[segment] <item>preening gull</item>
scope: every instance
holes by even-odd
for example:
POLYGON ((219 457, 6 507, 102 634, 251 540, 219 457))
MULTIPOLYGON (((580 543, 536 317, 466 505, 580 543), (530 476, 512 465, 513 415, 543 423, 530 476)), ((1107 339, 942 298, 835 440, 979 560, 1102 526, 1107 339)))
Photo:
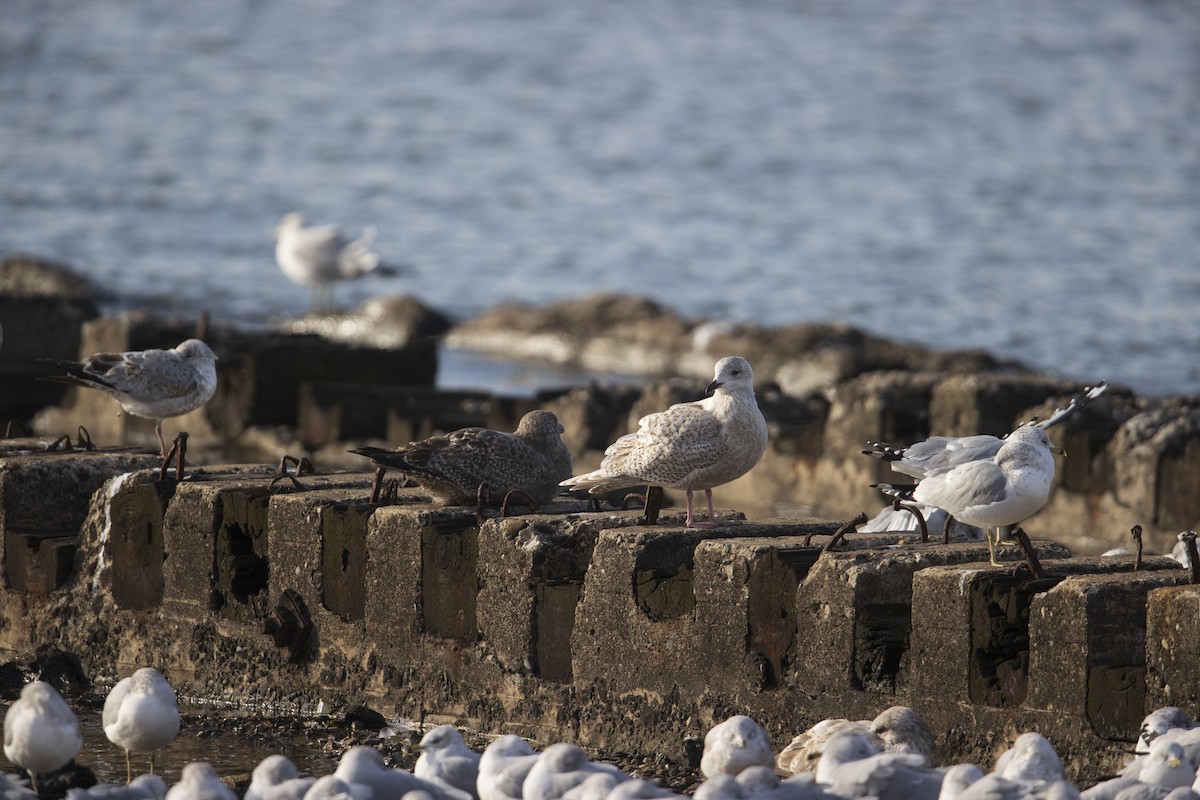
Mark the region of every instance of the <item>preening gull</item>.
POLYGON ((163 419, 186 414, 204 405, 213 395, 217 385, 216 356, 207 344, 197 339, 188 339, 172 349, 93 354, 80 362, 56 360, 43 360, 64 370, 66 375, 43 376, 45 379, 98 389, 114 398, 126 413, 156 420, 155 431, 160 443, 161 454, 165 459, 167 450, 162 433, 163 419))
POLYGON ((480 800, 520 800, 525 779, 539 757, 527 741, 513 734, 505 734, 490 743, 481 755, 477 783, 477 790, 480 800))
POLYGON ((79 724, 75 714, 55 689, 49 684, 42 681, 33 681, 23 686, 19 698, 8 710, 4 719, 4 752, 9 761, 25 769, 29 774, 33 790, 37 790, 36 775, 55 772, 69 763, 82 748, 82 738, 79 724))
POLYGON ((208 762, 190 762, 183 767, 180 781, 171 787, 165 796, 165 800, 237 800, 237 795, 221 780, 213 767, 208 762))
POLYGON ((545 504, 559 492, 559 482, 571 474, 572 458, 561 438, 563 429, 554 413, 542 409, 525 413, 513 434, 477 427, 467 428, 412 443, 393 450, 365 446, 349 451, 368 457, 379 467, 400 471, 420 484, 439 502, 445 504, 470 504, 476 502, 481 485, 492 503, 499 504, 510 492, 523 492, 535 504, 545 504))
POLYGON ((414 767, 414 775, 431 780, 439 779, 477 798, 477 780, 479 771, 480 755, 469 748, 458 731, 451 725, 439 725, 427 732, 418 744, 422 752, 414 767))
POLYGON ((1154 740, 1169 730, 1189 730, 1196 727, 1196 723, 1184 709, 1176 706, 1168 706, 1157 709, 1146 716, 1141 725, 1135 752, 1141 754, 1148 753, 1154 740))
POLYGON ((730 356, 716 362, 714 379, 706 389, 712 395, 698 401, 673 405, 664 411, 648 415, 639 420, 639 430, 623 436, 607 448, 599 469, 562 482, 562 486, 586 490, 594 494, 645 483, 685 491, 687 500, 686 527, 715 524, 711 489, 739 478, 756 465, 765 451, 768 439, 768 429, 754 394, 752 368, 745 358, 730 356), (693 493, 704 489, 708 503, 707 523, 698 523, 693 517, 693 493))
POLYGON ((918 479, 917 486, 877 485, 887 493, 945 510, 958 520, 986 529, 991 563, 997 565, 994 548, 1000 537, 999 528, 1020 522, 1040 509, 1047 499, 1054 475, 1053 453, 1063 451, 1050 443, 1046 430, 1058 424, 1104 392, 1108 384, 1088 388, 1042 423, 1028 422, 1004 438, 987 435, 956 437, 935 436, 907 447, 872 441, 867 443, 873 448, 862 452, 888 462, 895 471, 918 479))
POLYGON ((367 226, 359 239, 351 241, 334 224, 307 226, 303 213, 293 212, 284 216, 276 229, 276 261, 286 277, 294 282, 308 287, 312 290, 314 306, 325 305, 330 288, 337 282, 357 279, 373 272, 383 274, 380 256, 371 249, 376 233, 375 227, 367 226))
POLYGON ((147 667, 139 669, 116 684, 106 698, 102 714, 103 729, 107 738, 125 751, 127 767, 127 782, 133 780, 129 752, 150 752, 150 774, 154 773, 154 753, 169 744, 178 734, 180 723, 176 694, 164 676, 155 669, 147 667))
POLYGON ((722 773, 736 776, 744 770, 753 766, 774 767, 775 757, 771 747, 768 735, 764 728, 751 718, 744 715, 735 715, 712 727, 705 735, 704 749, 700 764, 701 771, 708 779, 722 773))
POLYGON ((995 556, 995 545, 999 543, 1000 528, 1022 522, 1045 504, 1052 486, 1055 467, 1052 453, 1062 453, 1062 449, 1052 445, 1046 432, 1035 425, 1025 425, 1010 434, 993 457, 970 461, 944 471, 930 473, 914 487, 898 487, 886 484, 878 485, 886 492, 944 509, 958 520, 986 529, 990 563, 999 566, 995 556))

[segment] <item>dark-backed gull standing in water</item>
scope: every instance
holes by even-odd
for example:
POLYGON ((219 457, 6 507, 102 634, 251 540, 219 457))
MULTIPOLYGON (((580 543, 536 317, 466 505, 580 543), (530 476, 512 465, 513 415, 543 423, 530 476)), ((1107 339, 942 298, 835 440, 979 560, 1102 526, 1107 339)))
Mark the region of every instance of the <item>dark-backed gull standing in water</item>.
POLYGON ((406 445, 394 450, 372 447, 362 447, 349 451, 370 458, 376 465, 403 473, 424 487, 437 502, 448 505, 474 504, 482 486, 490 503, 499 504, 511 492, 523 492, 533 502, 539 505, 549 502, 559 491, 559 482, 572 473, 571 454, 561 439, 562 426, 551 411, 535 410, 523 416, 513 434, 477 427, 466 428, 406 445))
POLYGON ((98 389, 113 397, 126 413, 156 420, 155 432, 160 443, 161 454, 165 459, 167 451, 162 433, 162 422, 166 418, 184 415, 204 405, 213 395, 217 385, 216 356, 206 343, 197 339, 188 339, 172 349, 152 349, 119 353, 100 353, 89 356, 81 362, 43 360, 64 370, 66 375, 45 376, 45 379, 98 389))
POLYGON ((752 369, 747 359, 732 355, 716 362, 714 379, 706 389, 712 395, 696 402, 672 405, 664 411, 648 415, 639 420, 639 430, 623 436, 607 448, 600 469, 562 482, 563 486, 599 494, 610 490, 645 484, 686 491, 687 505, 686 527, 715 524, 711 488, 733 481, 754 467, 766 450, 769 431, 754 394, 752 369), (693 491, 704 490, 708 503, 708 519, 700 524, 693 517, 693 491))

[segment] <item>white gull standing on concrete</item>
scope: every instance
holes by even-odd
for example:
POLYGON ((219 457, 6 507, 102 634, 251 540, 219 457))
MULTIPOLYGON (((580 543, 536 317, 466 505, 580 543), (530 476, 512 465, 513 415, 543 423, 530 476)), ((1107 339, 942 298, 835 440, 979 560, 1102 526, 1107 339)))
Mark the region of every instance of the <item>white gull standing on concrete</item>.
POLYGON ((172 349, 152 349, 119 353, 96 353, 79 362, 56 360, 43 360, 64 370, 66 375, 44 375, 44 379, 98 389, 113 397, 126 413, 156 420, 155 431, 160 443, 161 455, 165 458, 167 450, 162 433, 162 423, 165 418, 183 415, 204 405, 214 394, 217 384, 216 365, 217 357, 205 343, 197 339, 188 339, 172 349))
POLYGON ((451 725, 439 725, 428 731, 420 741, 418 747, 422 752, 414 767, 414 774, 418 777, 431 780, 440 779, 478 799, 477 781, 481 756, 467 746, 460 733, 451 725))
POLYGON ((705 735, 704 748, 699 769, 708 779, 722 773, 736 776, 744 770, 753 766, 775 767, 775 757, 766 730, 752 718, 744 715, 735 715, 712 727, 705 735))
POLYGON ((349 451, 371 459, 377 466, 398 471, 415 480, 442 504, 474 504, 482 486, 493 503, 498 505, 511 492, 522 492, 536 505, 547 503, 559 492, 559 482, 571 474, 572 458, 561 438, 562 425, 551 411, 536 410, 523 415, 514 434, 477 427, 466 428, 405 445, 394 450, 371 447, 362 447, 349 451))
POLYGON ((357 279, 373 272, 381 273, 381 258, 371 249, 376 233, 374 226, 367 226, 359 239, 351 241, 334 224, 307 226, 302 212, 291 212, 283 217, 276 229, 276 261, 286 277, 294 282, 308 287, 312 290, 314 307, 326 304, 331 287, 338 282, 357 279))
POLYGON ((585 489, 594 494, 645 483, 685 491, 687 500, 686 527, 715 524, 711 489, 736 479, 754 467, 765 452, 768 440, 768 428, 754 394, 752 369, 747 359, 731 355, 716 362, 714 379, 706 390, 712 395, 696 402, 676 404, 661 412, 648 415, 639 420, 637 431, 627 434, 608 447, 599 469, 562 482, 562 486, 574 489, 585 489), (693 516, 693 491, 704 490, 708 503, 708 522, 698 523, 693 516))
POLYGON ((154 753, 167 745, 179 734, 180 716, 175 692, 165 677, 154 668, 144 667, 118 682, 106 697, 102 713, 102 726, 107 739, 125 751, 127 767, 127 782, 132 780, 130 752, 150 752, 150 774, 154 773, 154 753))
POLYGON ((1053 482, 1054 466, 1052 454, 1063 450, 1051 444, 1046 430, 1058 424, 1104 392, 1108 384, 1102 383, 1095 387, 1088 387, 1042 423, 1028 422, 1003 438, 987 435, 959 437, 936 436, 906 447, 899 447, 881 442, 868 442, 872 449, 863 452, 888 462, 894 470, 918 479, 916 486, 877 484, 886 493, 947 511, 957 520, 986 530, 991 564, 997 565, 994 548, 999 541, 1001 527, 1019 523, 1040 509, 1047 499, 1053 482))
POLYGON ((55 689, 48 682, 34 681, 23 686, 19 698, 8 710, 4 719, 4 755, 13 763, 23 768, 29 773, 31 785, 37 791, 36 775, 55 772, 69 763, 82 748, 82 738, 79 724, 75 714, 55 689))

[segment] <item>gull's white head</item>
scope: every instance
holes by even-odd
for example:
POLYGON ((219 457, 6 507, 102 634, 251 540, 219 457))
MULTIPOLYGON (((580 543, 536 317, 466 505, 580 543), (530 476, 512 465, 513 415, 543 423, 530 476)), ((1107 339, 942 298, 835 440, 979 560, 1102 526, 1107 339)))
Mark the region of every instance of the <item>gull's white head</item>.
POLYGON ((285 215, 274 230, 275 238, 280 238, 284 233, 300 229, 304 226, 306 220, 302 213, 293 211, 285 215))
POLYGON ((722 389, 726 392, 741 391, 753 391, 753 374, 749 361, 739 356, 729 356, 722 359, 716 363, 714 371, 714 380, 707 386, 707 393, 711 394, 722 389))
POLYGON ((181 356, 187 359, 191 359, 203 361, 211 361, 215 362, 218 358, 208 345, 199 339, 188 339, 175 348, 176 352, 181 356))

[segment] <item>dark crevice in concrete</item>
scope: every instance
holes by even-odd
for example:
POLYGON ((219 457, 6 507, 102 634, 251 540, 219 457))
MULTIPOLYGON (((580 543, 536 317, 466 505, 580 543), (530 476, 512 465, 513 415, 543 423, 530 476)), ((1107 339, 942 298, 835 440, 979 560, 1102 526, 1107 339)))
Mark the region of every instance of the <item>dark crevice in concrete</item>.
POLYGON ((1035 595, 1047 591, 1060 582, 1064 576, 1032 579, 1005 574, 985 576, 971 585, 971 657, 969 665, 970 698, 973 702, 994 707, 1016 707, 1022 703, 1026 695, 1029 660, 1029 607, 1035 595))
POLYGON ((912 611, 911 603, 866 603, 857 611, 855 622, 853 684, 855 689, 891 694, 896 692, 896 684, 908 650, 912 611))

